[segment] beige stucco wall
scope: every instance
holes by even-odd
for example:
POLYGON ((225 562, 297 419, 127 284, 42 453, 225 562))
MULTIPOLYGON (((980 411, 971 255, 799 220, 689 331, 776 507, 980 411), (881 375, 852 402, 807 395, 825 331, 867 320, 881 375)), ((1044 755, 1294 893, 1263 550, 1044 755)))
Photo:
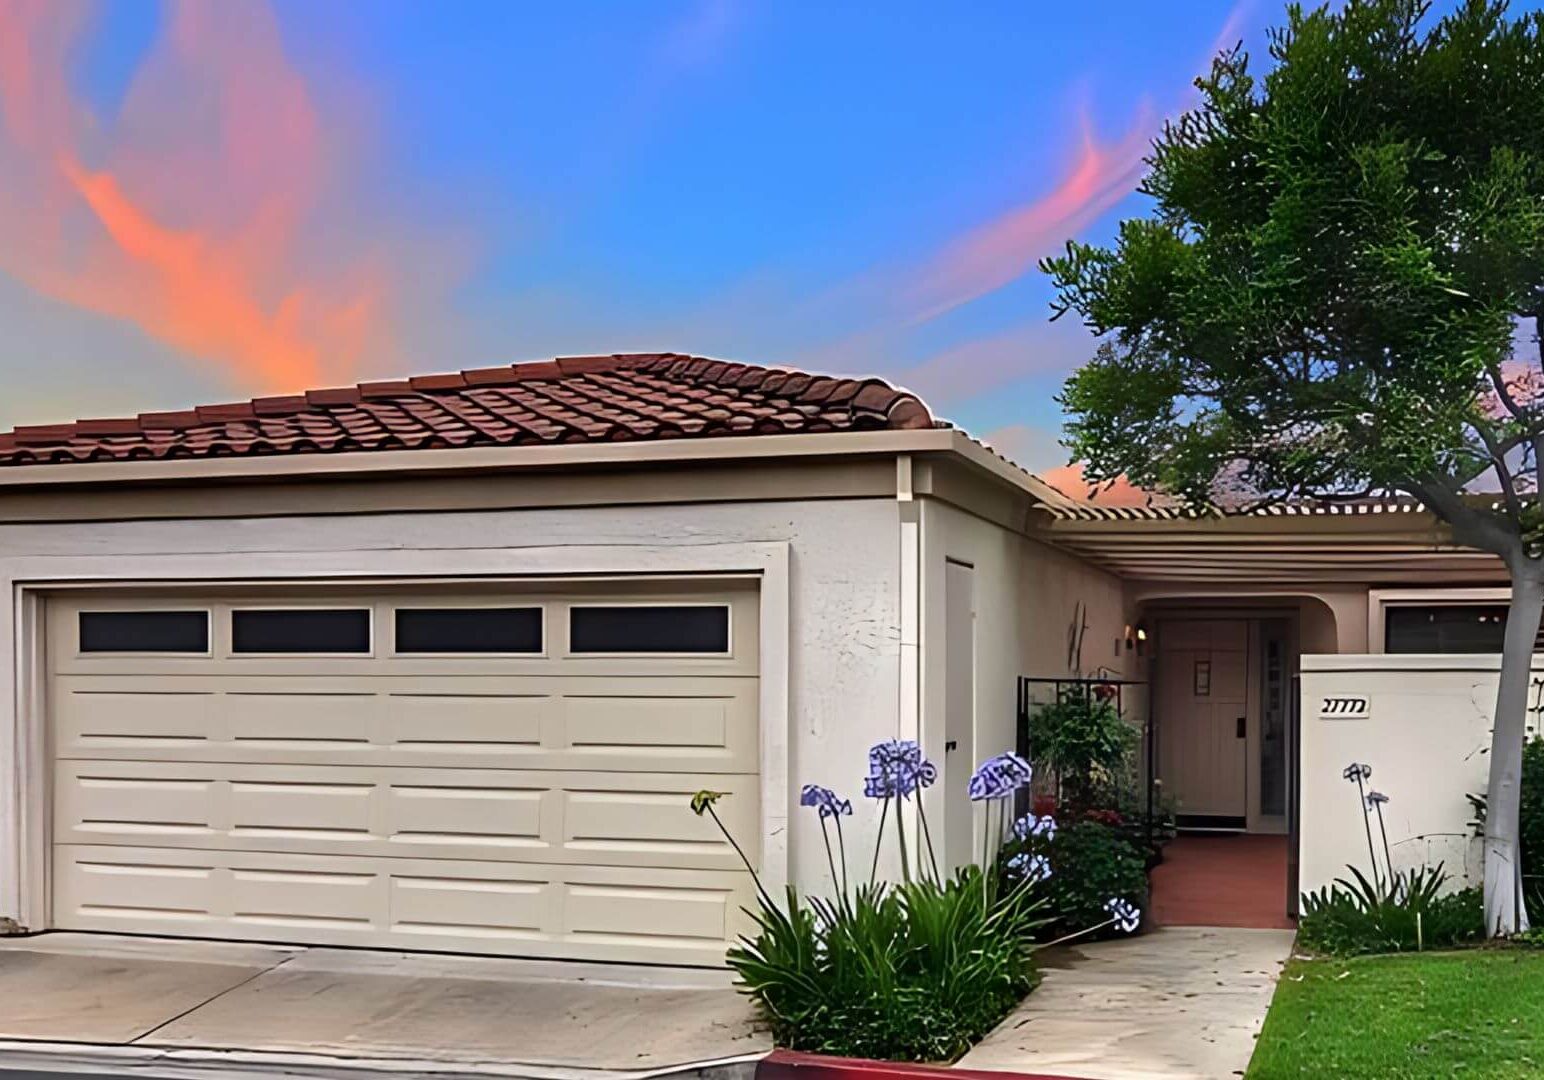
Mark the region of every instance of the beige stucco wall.
MULTIPOLYGON (((1303 890, 1316 890, 1344 874, 1348 863, 1368 871, 1367 841, 1358 807, 1355 786, 1341 775, 1352 761, 1372 766, 1371 787, 1389 796, 1384 815, 1395 869, 1442 862, 1456 884, 1478 884, 1482 878, 1482 852, 1469 824, 1474 814, 1464 794, 1484 792, 1487 782, 1488 756, 1499 656, 1377 655, 1306 656, 1302 658, 1300 879, 1303 890), (1367 716, 1354 718, 1326 716, 1325 698, 1366 698, 1367 716)), ((1376 842, 1377 820, 1371 819, 1376 842)))
MULTIPOLYGON (((1131 658, 1124 648, 1126 609, 1121 580, 1087 563, 939 500, 923 502, 921 555, 923 579, 922 741, 929 757, 941 761, 946 728, 944 650, 945 565, 949 559, 974 566, 976 586, 976 695, 974 757, 979 760, 1015 746, 1017 678, 1021 675, 1054 677, 1080 673, 1125 674, 1131 658), (1080 660, 1068 667, 1068 636, 1080 611, 1086 623, 1080 660)), ((1137 691, 1127 702, 1128 716, 1141 717, 1146 705, 1137 691)), ((959 813, 967 808, 944 806, 934 811, 935 799, 929 802, 929 814, 959 813)))

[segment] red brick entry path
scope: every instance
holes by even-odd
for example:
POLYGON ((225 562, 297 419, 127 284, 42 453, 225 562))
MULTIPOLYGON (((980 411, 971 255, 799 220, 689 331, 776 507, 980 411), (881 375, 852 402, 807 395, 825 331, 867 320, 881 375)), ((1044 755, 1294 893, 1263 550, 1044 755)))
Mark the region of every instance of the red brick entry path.
POLYGON ((1295 925, 1286 915, 1288 839, 1284 836, 1236 834, 1199 835, 1180 835, 1165 848, 1163 862, 1151 873, 1151 905, 1153 920, 1160 926, 1215 926, 1290 929, 1295 925))

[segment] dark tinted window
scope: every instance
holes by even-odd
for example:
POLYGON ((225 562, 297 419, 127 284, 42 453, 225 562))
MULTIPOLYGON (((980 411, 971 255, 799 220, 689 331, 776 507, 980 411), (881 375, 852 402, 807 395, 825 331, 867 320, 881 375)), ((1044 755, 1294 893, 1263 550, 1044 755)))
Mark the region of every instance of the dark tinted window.
POLYGON ((232 648, 235 653, 368 653, 370 649, 370 612, 366 609, 241 609, 232 612, 232 648))
POLYGON ((104 611, 79 613, 79 647, 82 652, 174 652, 205 653, 209 647, 209 618, 207 612, 198 610, 156 610, 152 611, 104 611))
POLYGON ((597 606, 572 608, 570 615, 570 650, 582 653, 727 653, 729 645, 729 610, 723 606, 597 606))
POLYGON ((1390 606, 1385 611, 1385 651, 1391 653, 1499 653, 1502 649, 1507 611, 1506 605, 1441 605, 1437 606, 1390 606))
POLYGON ((540 608, 403 608, 395 611, 396 649, 400 653, 539 653, 542 649, 542 612, 540 608))

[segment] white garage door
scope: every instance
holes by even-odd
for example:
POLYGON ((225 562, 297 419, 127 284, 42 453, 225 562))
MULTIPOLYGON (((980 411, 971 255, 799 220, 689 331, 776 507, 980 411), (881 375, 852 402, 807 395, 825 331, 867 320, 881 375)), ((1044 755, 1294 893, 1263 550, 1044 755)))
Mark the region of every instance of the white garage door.
POLYGON ((50 701, 55 762, 53 911, 60 928, 632 961, 715 963, 741 925, 751 883, 730 848, 688 808, 690 793, 705 786, 732 793, 718 806, 753 860, 758 857, 757 596, 751 582, 701 584, 624 582, 341 592, 57 595, 49 600, 50 701))

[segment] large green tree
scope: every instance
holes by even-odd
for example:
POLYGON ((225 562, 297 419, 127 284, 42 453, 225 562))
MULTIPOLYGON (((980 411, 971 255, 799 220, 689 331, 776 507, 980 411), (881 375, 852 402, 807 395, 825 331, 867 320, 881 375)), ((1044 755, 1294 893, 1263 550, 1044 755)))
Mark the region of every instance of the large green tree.
POLYGON ((1512 15, 1505 3, 1469 2, 1439 20, 1418 0, 1351 0, 1337 10, 1288 7, 1285 26, 1271 33, 1268 70, 1258 80, 1241 48, 1224 53, 1200 81, 1200 105, 1167 126, 1153 148, 1142 190, 1154 201, 1150 216, 1122 222, 1113 248, 1074 244, 1042 265, 1058 286, 1057 313, 1076 312, 1102 337, 1094 358, 1067 382, 1068 445, 1095 481, 1122 476, 1199 505, 1406 493, 1444 519, 1460 542, 1498 555, 1511 574, 1512 594, 1495 715, 1485 847, 1485 911, 1492 934, 1525 928, 1517 837, 1520 772, 1529 668, 1544 599, 1544 518, 1538 501, 1544 449, 1544 376, 1537 330, 1544 307, 1544 15, 1512 15))

